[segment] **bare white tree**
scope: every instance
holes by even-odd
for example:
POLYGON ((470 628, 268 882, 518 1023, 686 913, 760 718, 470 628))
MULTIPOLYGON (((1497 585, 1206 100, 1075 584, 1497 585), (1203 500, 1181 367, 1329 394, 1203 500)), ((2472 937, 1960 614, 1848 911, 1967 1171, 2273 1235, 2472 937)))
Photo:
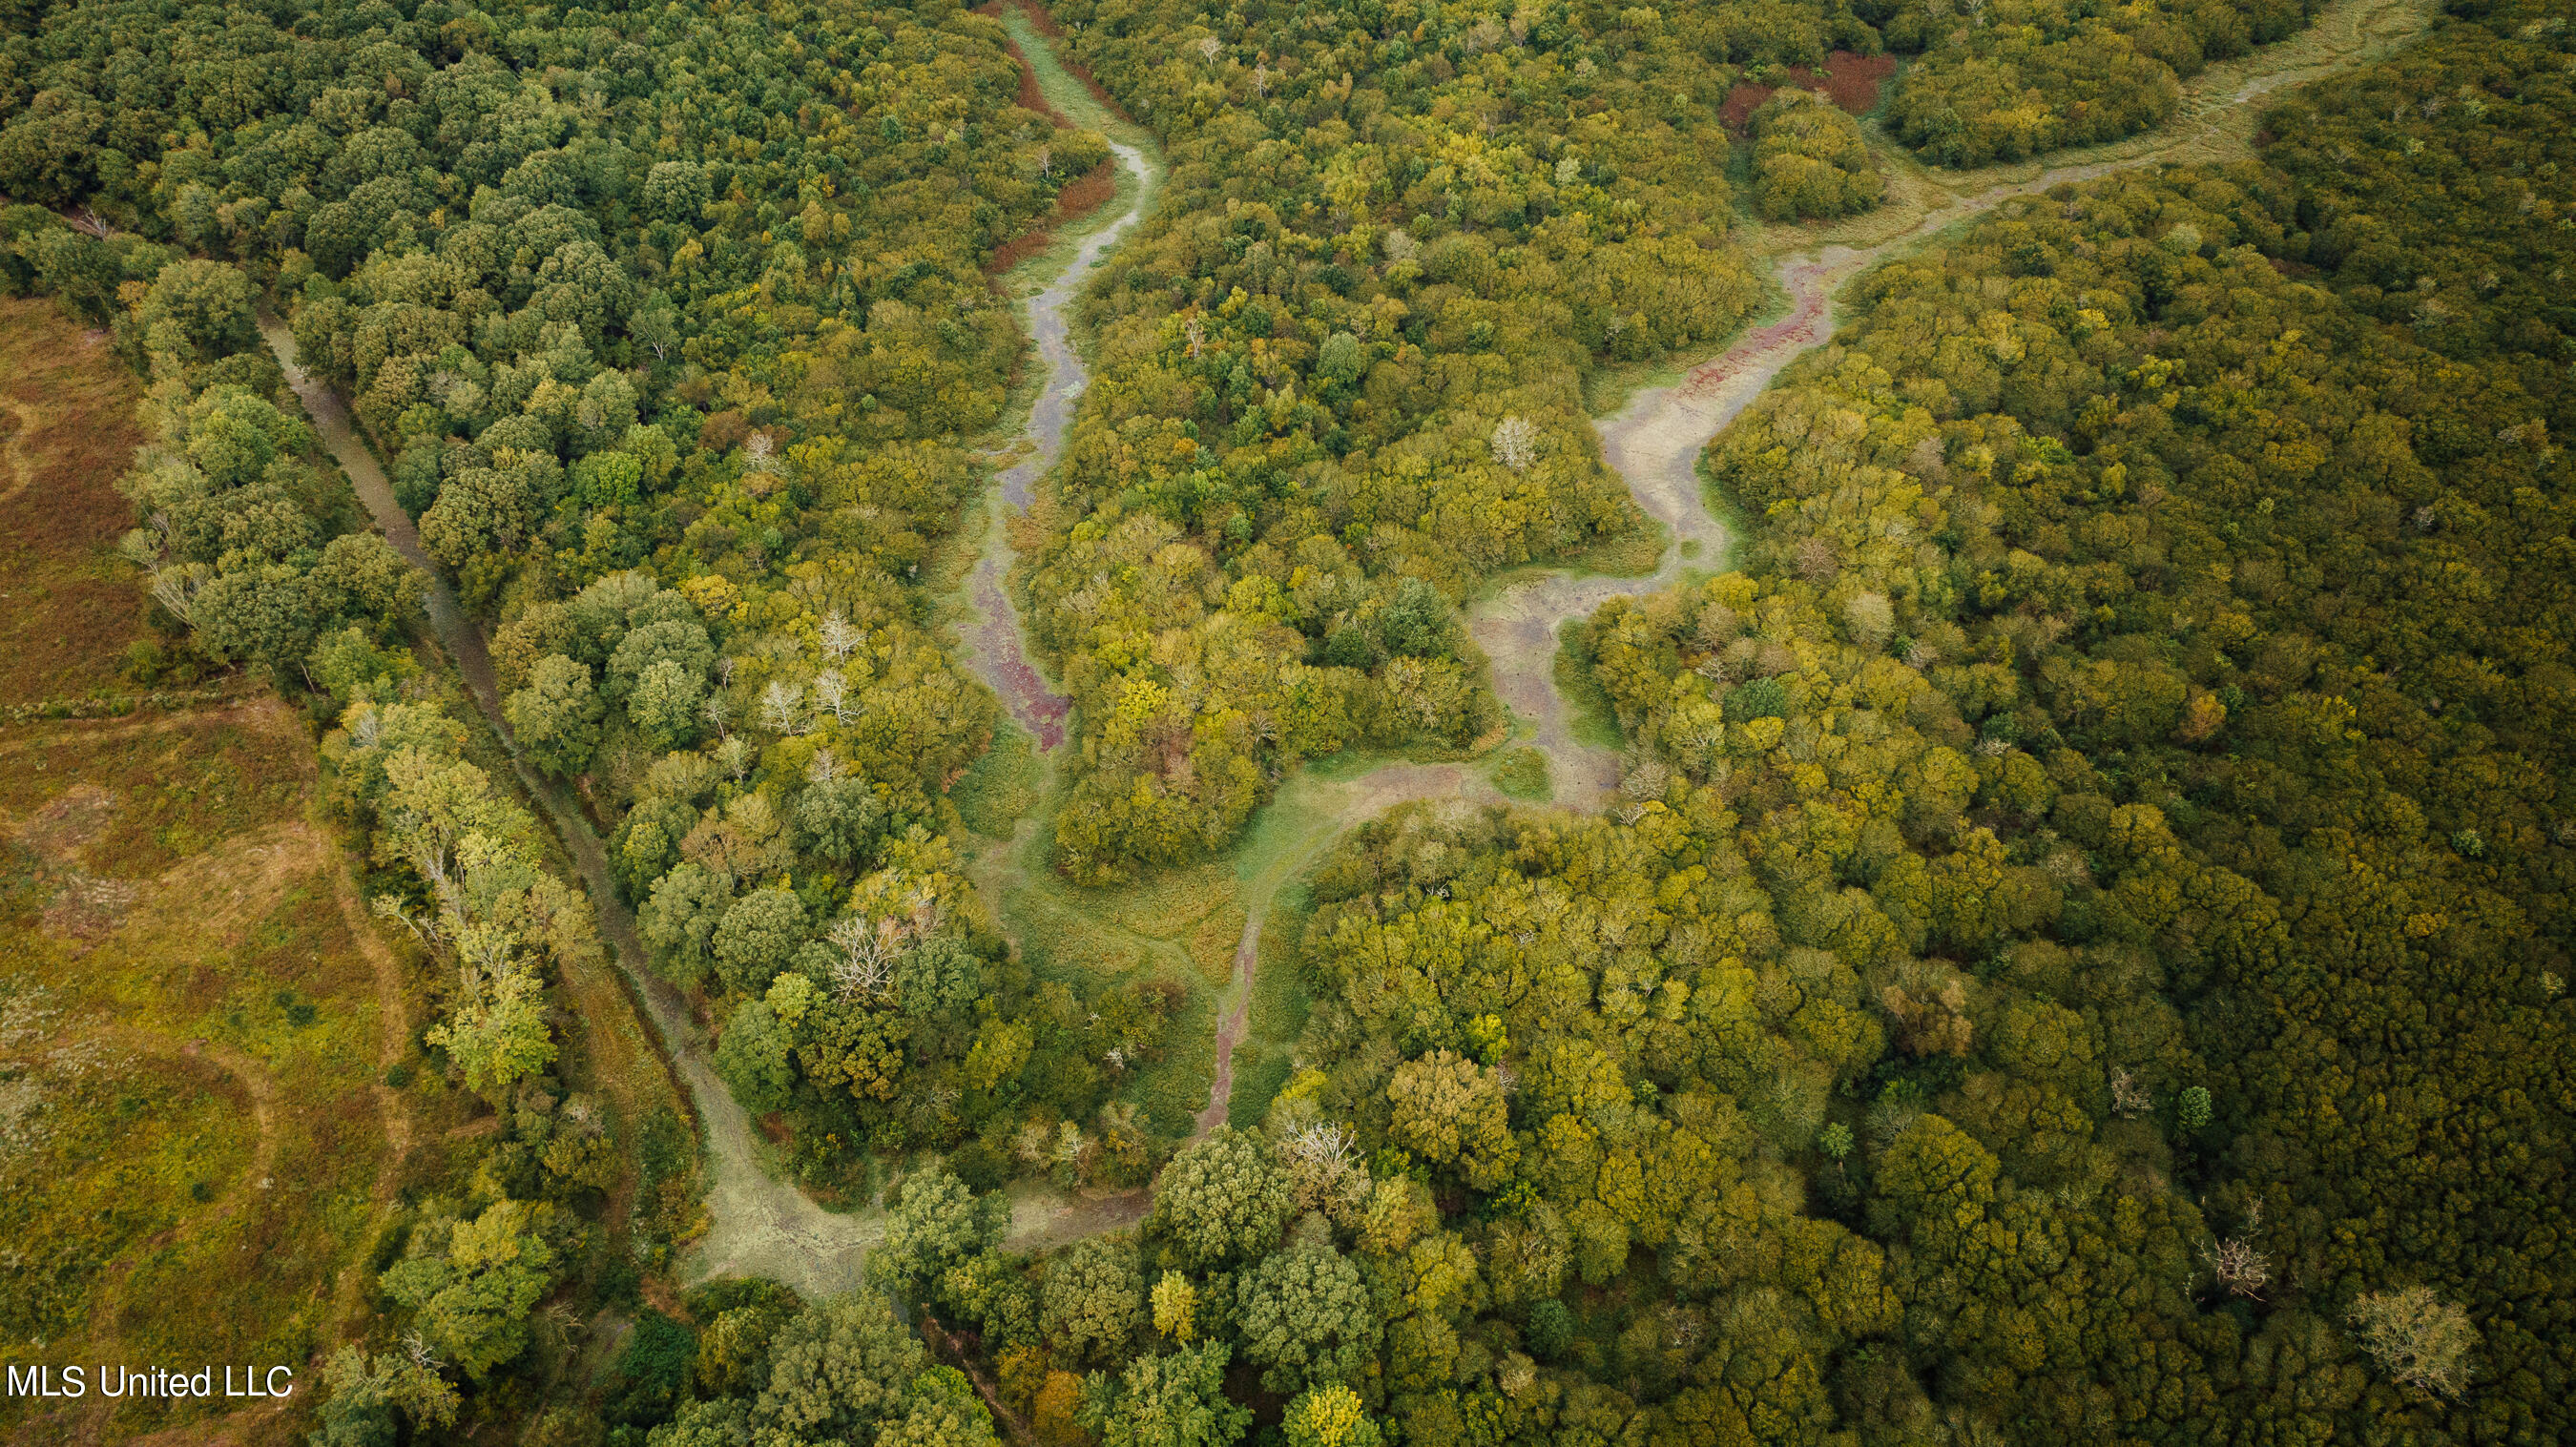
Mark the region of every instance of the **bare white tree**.
POLYGON ((539 1314, 549 1336, 559 1347, 568 1343, 580 1332, 581 1324, 578 1315, 567 1302, 558 1301, 539 1314))
POLYGON ((898 933, 891 921, 874 924, 856 916, 848 916, 836 922, 826 934, 827 941, 842 952, 842 959, 834 965, 832 973, 838 994, 844 1000, 880 1001, 891 994, 898 933))
POLYGON ((1349 1127, 1336 1122, 1315 1121, 1297 1128, 1280 1141, 1278 1149, 1300 1203, 1310 1209, 1319 1204, 1339 1178, 1358 1166, 1355 1138, 1349 1127))
POLYGON ((864 633, 850 624, 837 608, 826 616, 819 627, 819 636, 822 649, 830 660, 836 665, 846 658, 864 639, 864 633))
POLYGON ((828 669, 818 674, 812 684, 817 706, 830 713, 836 722, 845 724, 849 721, 850 711, 849 691, 843 675, 837 669, 828 669))
POLYGON ((154 569, 150 576, 149 589, 154 599, 183 623, 192 623, 193 600, 211 578, 211 571, 202 564, 191 563, 154 569))
POLYGON ((783 679, 773 679, 766 685, 760 700, 760 715, 762 726, 772 732, 783 734, 796 734, 804 732, 804 688, 783 679))
POLYGON ((1491 454, 1496 463, 1516 473, 1526 472, 1535 462, 1538 436, 1536 427, 1525 417, 1515 414, 1503 418, 1494 428, 1489 443, 1491 454))
POLYGON ((425 914, 414 915, 397 895, 385 894, 376 897, 372 902, 372 911, 378 917, 393 921, 408 929, 425 944, 434 948, 444 936, 436 919, 425 914))
POLYGON ((2269 1278, 2268 1257, 2250 1242, 2240 1238, 2229 1238, 2203 1248, 2202 1254, 2217 1281, 2232 1294, 2259 1301, 2269 1278))
POLYGON ((1222 42, 1212 36, 1202 38, 1195 43, 1195 47, 1203 62, 1213 62, 1223 49, 1222 42))
POLYGON ((730 712, 725 700, 719 695, 711 695, 704 703, 701 710, 702 714, 717 731, 721 739, 730 739, 727 725, 730 712))
POLYGON ((839 778, 843 771, 840 763, 829 748, 819 748, 809 762, 807 770, 807 781, 817 784, 828 784, 839 778))

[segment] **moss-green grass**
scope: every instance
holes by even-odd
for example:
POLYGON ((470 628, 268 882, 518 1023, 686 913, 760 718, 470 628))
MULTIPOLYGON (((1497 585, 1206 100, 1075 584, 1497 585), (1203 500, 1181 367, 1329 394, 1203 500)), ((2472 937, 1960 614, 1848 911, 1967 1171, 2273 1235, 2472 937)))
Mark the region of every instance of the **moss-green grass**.
MULTIPOLYGON (((991 845, 980 857, 975 876, 1035 976, 1083 987, 1153 982, 1176 987, 1179 1001, 1166 1024, 1163 1057, 1133 1072, 1116 1097, 1142 1110, 1153 1133, 1173 1139, 1186 1135, 1206 1096, 1213 1069, 1215 1007, 1232 941, 1220 952, 1208 948, 1204 939, 1233 894, 1220 866, 1200 868, 1195 885, 1183 886, 1170 872, 1114 889, 1083 889, 1065 880, 1051 868, 1052 827, 1061 792, 1051 790, 1015 843, 991 845)), ((988 825, 1006 822, 988 815, 988 825)))
POLYGON ((992 746, 951 785, 948 795, 968 829, 990 840, 1009 839, 1020 819, 1038 805, 1044 785, 1044 770, 1028 731, 1006 720, 997 731, 992 746))
MULTIPOLYGON (((0 1095, 0 1364, 305 1362, 342 1336, 385 1192, 428 1179, 390 1171, 394 1118, 427 1146, 470 1112, 413 1052, 405 1089, 384 1092, 388 1042, 406 1035, 385 1012, 414 1013, 355 931, 372 929, 346 883, 364 868, 318 810, 315 752, 304 719, 245 682, 243 701, 94 722, 38 721, 0 729, 0 1095)), ((134 442, 134 380, 109 349, 38 302, 0 302, 0 390, 13 413, 0 492, 25 479, 43 503, 0 510, 0 570, 13 579, 0 638, 0 701, 119 692, 125 645, 149 634, 139 579, 113 548, 132 513, 112 484, 134 442)), ((97 1398, 66 1405, 0 1398, 0 1440, 112 1440, 176 1426, 183 1435, 236 1403, 97 1398)), ((301 1440, 301 1398, 271 1435, 301 1440)), ((415 1173, 436 1170, 434 1146, 412 1158, 415 1173)))
POLYGON ((1592 674, 1593 660, 1587 644, 1587 620, 1575 619, 1562 625, 1553 673, 1554 683, 1568 710, 1568 730, 1578 742, 1593 748, 1620 749, 1626 743, 1611 699, 1592 674))
POLYGON ((1546 755, 1534 747, 1520 747, 1506 751, 1496 759, 1490 775, 1496 788, 1511 799, 1544 804, 1552 798, 1552 779, 1546 755))
MULTIPOLYGON (((134 728, 54 725, 1 740, 0 824, 12 838, 0 860, 0 1002, 43 1023, 35 1032, 0 1029, 0 1077, 38 1103, 43 1138, 0 1153, 0 1237, 13 1247, 0 1274, 0 1359, 13 1364, 99 1359, 301 1362, 339 1337, 340 1276, 367 1250, 390 1136, 378 1095, 386 1003, 339 895, 344 846, 314 819, 312 750, 292 713, 266 702, 134 728)), ((432 1137, 471 1111, 417 1058, 403 1094, 419 1136, 432 1137)), ((198 1420, 204 1407, 137 1400, 108 1408, 115 1435, 198 1420)), ((0 1402, 0 1425, 28 1408, 0 1402)))
POLYGON ((1230 1121, 1244 1126, 1257 1122, 1290 1077, 1295 1050, 1313 1004, 1297 965, 1298 943, 1314 910, 1311 893, 1300 879, 1279 888, 1265 917, 1259 944, 1259 964, 1252 986, 1246 1032, 1235 1053, 1233 1088, 1228 1105, 1230 1121))

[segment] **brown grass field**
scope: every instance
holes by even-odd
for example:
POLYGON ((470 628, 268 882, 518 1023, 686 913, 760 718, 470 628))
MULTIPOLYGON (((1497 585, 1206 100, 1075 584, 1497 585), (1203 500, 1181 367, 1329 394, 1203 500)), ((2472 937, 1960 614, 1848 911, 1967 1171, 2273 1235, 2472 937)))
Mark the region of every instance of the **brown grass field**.
POLYGON ((147 632, 133 569, 116 552, 117 539, 132 525, 132 510, 115 486, 142 435, 134 415, 142 384, 110 351, 105 333, 76 328, 44 300, 0 298, 0 706, 121 693, 124 647, 147 632))
MULTIPOLYGON (((1835 51, 1827 57, 1822 72, 1806 66, 1788 67, 1789 83, 1808 89, 1824 91, 1833 104, 1851 114, 1864 115, 1877 108, 1883 83, 1899 68, 1895 57, 1886 55, 1864 57, 1849 51, 1835 51)), ((1780 88, 1745 82, 1732 87, 1720 110, 1721 123, 1740 137, 1745 133, 1753 113, 1780 88)))

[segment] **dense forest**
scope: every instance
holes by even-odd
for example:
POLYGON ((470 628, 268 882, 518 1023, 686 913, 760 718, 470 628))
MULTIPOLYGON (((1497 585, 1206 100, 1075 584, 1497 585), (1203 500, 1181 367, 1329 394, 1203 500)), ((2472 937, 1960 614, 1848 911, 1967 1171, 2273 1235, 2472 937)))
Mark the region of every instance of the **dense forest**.
MULTIPOLYGON (((2245 163, 2133 172, 2024 198, 1853 285, 1841 327, 1708 446, 1706 476, 1745 524, 1721 572, 1600 609, 1580 647, 1627 743, 1606 813, 1415 804, 1359 828, 1317 866, 1289 958, 1312 1009, 1277 1097, 1171 1154, 1119 1091, 1163 1046, 1168 999, 1034 978, 963 879, 948 788, 992 742, 995 706, 941 651, 919 577, 981 476, 965 441, 1001 416, 1020 338, 983 265, 1108 151, 1031 108, 996 23, 948 4, 491 8, 22 4, 0 58, 0 278, 106 328, 153 384, 129 541, 167 642, 135 651, 139 677, 252 665, 312 712, 336 811, 367 839, 377 911, 439 969, 434 1056, 498 1116, 368 1263, 378 1331, 330 1360, 317 1443, 441 1441, 500 1423, 548 1447, 1077 1444, 2522 1443, 2575 1435, 2576 1303, 2566 1265, 2576 834, 2576 477, 2576 45, 2561 0, 2464 0, 2412 50, 2287 96, 2245 163), (518 746, 597 808, 656 966, 717 1026, 716 1068, 806 1182, 851 1200, 904 1158, 863 1294, 812 1302, 763 1280, 644 1292, 695 1223, 692 1165, 676 1122, 608 1122, 565 1085, 547 984, 601 948, 543 840, 404 646, 421 581, 358 523, 258 339, 262 288, 353 412, 493 648, 518 746), (1016 1253, 1004 1184, 1034 1168, 1068 1188, 1153 1186, 1141 1224, 1016 1253), (567 1291, 622 1313, 597 1393, 553 1403, 527 1372, 567 1291), (631 1261, 599 1249, 632 1185, 631 1261)), ((2178 76, 2305 22, 2288 6, 1252 6, 1065 0, 1065 46, 1168 150, 1166 188, 1088 294, 1098 375, 1022 534, 1030 631, 1079 709, 1053 857, 1086 884, 1220 849, 1297 762, 1351 748, 1469 754, 1504 726, 1456 610, 1497 573, 1622 540, 1640 526, 1588 425, 1592 372, 1706 350, 1762 303, 1735 221, 1847 214, 1883 191, 1859 125, 1792 88, 1728 134, 1720 101, 1839 49, 1908 53, 1884 126, 1934 162, 1971 165, 2135 132, 2172 112, 2178 76)))
POLYGON ((1620 804, 1599 820, 1420 805, 1364 830, 1320 875, 1301 960, 1318 997, 1294 1080, 1272 1108, 1266 1154, 1314 1207, 1251 1273, 1220 1283, 1175 1239, 1153 1259, 1218 1294, 1301 1252, 1327 1252, 1376 1289, 1346 1384, 1383 1404, 1405 1442, 1654 1441, 2553 1441, 2567 1434, 2568 956, 2576 832, 2567 810, 2570 592, 2564 329, 2572 94, 2564 27, 2510 12, 2298 98, 2273 116, 2266 165, 2116 178, 2013 206, 1942 250, 1870 275, 1837 342, 1799 365, 1710 448, 1711 478, 1758 523, 1729 574, 1605 609, 1589 631, 1596 672, 1634 742, 1620 804))
POLYGON ((137 650, 139 676, 256 665, 317 718, 336 807, 371 838, 378 911, 441 964, 427 1049, 502 1119, 389 1244, 374 1302, 416 1351, 334 1362, 329 1440, 376 1441, 453 1420, 507 1419, 527 1406, 534 1309, 578 1273, 584 1300, 623 1301, 702 1220, 685 1149, 564 1093, 548 993, 568 951, 596 956, 579 896, 544 871, 536 824, 481 768, 406 649, 419 586, 317 461, 255 326, 259 291, 287 313, 303 362, 342 391, 461 597, 490 621, 511 730, 539 769, 583 782, 660 967, 719 1025, 718 1070, 754 1112, 784 1112, 786 1166, 826 1189, 864 1184, 872 1155, 938 1145, 990 1185, 1034 1163, 1074 1182, 1142 1180, 1149 1148, 1136 1112, 1111 1104, 1127 1070, 1156 1057, 1164 996, 1041 985, 1013 960, 955 866, 945 788, 990 740, 994 704, 942 656, 914 578, 977 477, 958 441, 997 418, 1021 339, 982 263, 1107 157, 1105 142, 1019 105, 1021 74, 992 20, 934 4, 917 9, 668 7, 631 13, 372 4, 242 10, 131 5, 38 7, 0 43, 0 186, 12 200, 0 262, 13 289, 50 293, 150 373, 156 445, 129 481, 163 644, 137 650), (632 1259, 598 1271, 597 1236, 610 1187, 632 1259))
MULTIPOLYGON (((1759 292, 1727 237, 1735 213, 1720 104, 1739 81, 1773 80, 1837 47, 1887 43, 1848 9, 1690 7, 1366 5, 1347 12, 1070 0, 1053 11, 1105 91, 1166 138, 1174 178, 1143 238, 1127 247, 1091 298, 1102 372, 1044 506, 1023 577, 1036 635, 1080 709, 1083 780, 1055 825, 1061 868, 1091 883, 1222 847, 1297 760, 1356 746, 1439 752, 1476 742, 1498 721, 1452 608, 1499 570, 1567 555, 1638 525, 1604 475, 1581 413, 1581 378, 1600 363, 1664 357, 1734 329, 1759 292)), ((2103 19, 1976 12, 1954 33, 1919 7, 1881 18, 1906 49, 1930 49, 1890 100, 1890 122, 1935 159, 1963 165, 2125 135, 2165 119, 2179 94, 2174 76, 2302 21, 2296 7, 2252 16, 2215 4, 2175 15, 2140 5, 2103 19)), ((1790 89, 1755 117, 1754 194, 1765 216, 1836 216, 1875 205, 1884 188, 1851 120, 1790 89)))
POLYGON ((1039 1441, 1227 1442, 1249 1430, 1233 1402, 1256 1401, 1288 1442, 2553 1441, 2568 1434, 2567 1223, 2571 699, 2566 324, 2571 76, 2566 28, 2528 9, 2464 19, 2402 58, 2308 90, 2269 116, 2262 164, 2121 176, 2014 204, 1945 247, 1867 277, 1848 325, 1711 445, 1711 480, 1755 521, 1730 573, 1602 610, 1588 632, 1592 665, 1632 742, 1621 798, 1605 817, 1418 804, 1360 830, 1319 872, 1299 962, 1316 1000, 1293 1077, 1256 1133, 1219 1132, 1165 1170, 1141 1235, 1060 1252, 1012 1287, 954 1265, 913 1271, 916 1300, 981 1328, 1039 1441))
POLYGON ((1146 228, 1105 271, 1091 297, 1099 370, 1035 521, 1045 536, 1023 563, 1035 639, 1053 655, 1079 710, 1082 777, 1055 824, 1060 867, 1085 882, 1203 853, 1230 840, 1287 765, 1350 746, 1456 750, 1501 722, 1454 605, 1498 570, 1565 554, 1640 525, 1585 425, 1581 377, 1601 360, 1656 358, 1730 333, 1759 298, 1758 283, 1727 237, 1734 220, 1717 78, 1684 46, 1622 41, 1596 62, 1562 18, 1451 16, 1385 41, 1288 6, 1234 14, 1213 34, 1191 5, 1099 7, 1080 1, 1056 8, 1076 55, 1129 110, 1164 133, 1173 173, 1146 228))

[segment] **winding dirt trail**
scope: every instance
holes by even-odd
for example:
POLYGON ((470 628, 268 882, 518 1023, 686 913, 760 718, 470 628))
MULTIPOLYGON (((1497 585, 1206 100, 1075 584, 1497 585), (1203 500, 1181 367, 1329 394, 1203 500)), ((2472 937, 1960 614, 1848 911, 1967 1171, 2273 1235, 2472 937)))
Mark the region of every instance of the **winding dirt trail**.
MULTIPOLYGON (((342 399, 296 363, 293 337, 281 319, 263 314, 260 329, 329 450, 388 542, 427 576, 426 612, 432 633, 453 660, 478 709, 507 746, 522 789, 541 806, 584 882, 626 991, 651 1026, 698 1125, 709 1171, 709 1227, 683 1268, 691 1279, 765 1274, 815 1298, 857 1286, 865 1253, 884 1233, 882 1209, 831 1212, 764 1167, 754 1125, 710 1067, 704 1038, 679 992, 647 969, 632 914, 617 898, 600 838, 568 788, 537 773, 520 753, 507 724, 486 640, 428 556, 375 458, 356 434, 342 399)), ((995 505, 1026 505, 1032 485, 1053 463, 1089 375, 1074 350, 1066 313, 1092 267, 1141 217, 1163 173, 1143 146, 1113 141, 1113 153, 1135 184, 1123 210, 1082 237, 1062 271, 1028 304, 1030 329, 1045 376, 1025 430, 1035 449, 1001 477, 995 505)), ((1058 742, 1068 702, 1050 691, 1025 654, 1020 626, 1002 584, 1011 562, 1006 532, 996 520, 969 584, 980 613, 973 665, 1034 734, 1058 742)), ((1013 1193, 1012 1242, 1047 1244, 1132 1223, 1142 1212, 1142 1192, 1090 1197, 1027 1188, 1013 1193)), ((652 1044, 634 1036, 634 1016, 615 981, 577 972, 564 982, 597 1048, 607 1045, 602 1077, 620 1080, 619 1063, 639 1069, 652 1044)), ((1055 69, 1042 38, 1016 9, 1006 21, 1034 64, 1055 69)), ((1081 123, 1106 131, 1118 125, 1076 83, 1073 107, 1081 123)))
POLYGON ((200 1236, 234 1215, 272 1185, 278 1146, 278 1088, 272 1073, 256 1059, 233 1047, 202 1039, 178 1040, 145 1028, 110 1023, 91 1038, 116 1043, 139 1053, 206 1064, 232 1078, 246 1094, 255 1141, 251 1161, 213 1209, 192 1217, 126 1249, 102 1275, 91 1309, 93 1345, 121 1343, 125 1337, 128 1283, 135 1266, 146 1257, 181 1240, 200 1236))

